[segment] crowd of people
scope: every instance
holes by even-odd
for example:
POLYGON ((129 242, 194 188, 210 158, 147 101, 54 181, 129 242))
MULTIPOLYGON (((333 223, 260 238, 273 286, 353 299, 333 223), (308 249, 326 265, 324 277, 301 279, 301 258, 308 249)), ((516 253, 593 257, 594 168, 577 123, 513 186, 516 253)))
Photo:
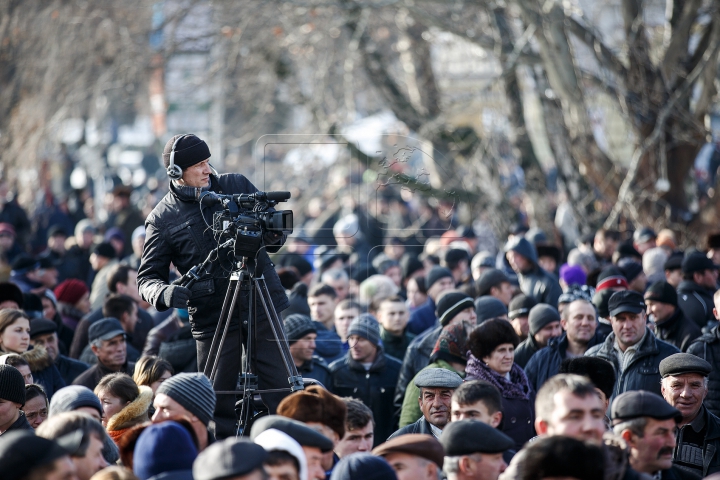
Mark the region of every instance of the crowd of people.
MULTIPOLYGON (((246 426, 232 422, 234 398, 215 394, 220 389, 199 371, 209 355, 197 344, 211 340, 217 318, 206 318, 192 308, 166 308, 184 304, 170 294, 152 304, 138 283, 149 275, 146 235, 185 235, 182 223, 169 232, 159 232, 157 214, 144 226, 144 216, 130 203, 131 190, 115 188, 112 216, 101 226, 89 219, 45 225, 46 245, 26 241, 37 227, 14 201, 0 208, 0 479, 271 479, 530 480, 563 477, 582 480, 699 479, 720 472, 720 289, 720 236, 710 235, 700 248, 680 251, 674 232, 639 226, 632 233, 600 229, 568 249, 559 236, 520 224, 501 240, 476 227, 453 224, 439 213, 446 206, 421 203, 415 219, 402 218, 413 235, 385 235, 383 222, 358 205, 306 220, 262 268, 274 268, 287 298, 277 299, 291 358, 305 382, 304 390, 277 395, 277 403, 255 403, 257 416, 246 426)), ((193 246, 204 233, 186 232, 193 246)), ((220 306, 206 300, 203 308, 219 312, 220 306)), ((236 344, 232 360, 239 365, 242 355, 236 344)), ((388 205, 403 201, 388 194, 388 205)))

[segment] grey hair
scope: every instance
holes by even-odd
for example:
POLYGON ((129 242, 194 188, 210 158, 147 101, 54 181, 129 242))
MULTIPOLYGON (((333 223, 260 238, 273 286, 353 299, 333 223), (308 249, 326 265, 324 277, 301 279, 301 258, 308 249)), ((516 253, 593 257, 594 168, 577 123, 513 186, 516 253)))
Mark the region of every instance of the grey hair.
POLYGON ((478 462, 481 458, 481 454, 477 452, 469 455, 451 456, 445 456, 443 464, 443 472, 448 476, 459 473, 460 468, 459 464, 462 457, 473 457, 478 462))
MULTIPOLYGON (((707 390, 709 383, 709 378, 708 376, 704 376, 703 379, 704 386, 707 390)), ((661 379, 660 384, 661 382, 661 386, 666 387, 665 382, 669 377, 669 376, 661 379)), ((720 293, 720 290, 718 290, 719 291, 720 293)))
POLYGON ((617 435, 621 435, 622 431, 626 430, 630 430, 633 434, 643 439, 645 433, 645 429, 648 423, 648 417, 639 417, 624 421, 618 424, 613 427, 613 432, 617 435))

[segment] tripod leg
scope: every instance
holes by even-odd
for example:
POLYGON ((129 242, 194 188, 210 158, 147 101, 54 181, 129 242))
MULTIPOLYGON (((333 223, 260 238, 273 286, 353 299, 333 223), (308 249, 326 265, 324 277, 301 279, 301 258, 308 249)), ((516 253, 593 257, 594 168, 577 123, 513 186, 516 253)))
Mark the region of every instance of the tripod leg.
POLYGON ((281 355, 292 391, 300 390, 304 389, 302 378, 299 374, 296 367, 289 350, 288 343, 285 333, 271 299, 264 277, 256 278, 255 284, 255 288, 269 322, 274 335, 274 340, 281 355))
POLYGON ((237 300, 241 287, 241 282, 236 279, 232 279, 228 289, 223 306, 222 312, 215 335, 204 371, 205 375, 210 379, 213 384, 217 371, 221 354, 227 335, 232 314, 235 309, 237 300), (220 330, 222 324, 222 334, 219 339, 217 334, 220 330), (212 367, 208 376, 208 367, 212 360, 212 367), (217 342, 217 348, 213 349, 213 345, 217 342), (227 304, 228 300, 230 300, 229 309, 227 304), (236 285, 232 288, 233 281, 236 285))
POLYGON ((221 313, 218 319, 218 323, 216 327, 216 331, 213 337, 211 344, 207 361, 203 370, 204 375, 211 379, 211 370, 212 372, 211 362, 214 363, 214 358, 219 350, 217 345, 220 341, 221 333, 224 329, 224 319, 226 318, 229 306, 231 302, 231 295, 233 295, 234 290, 233 283, 237 281, 231 278, 230 283, 225 296, 221 313))

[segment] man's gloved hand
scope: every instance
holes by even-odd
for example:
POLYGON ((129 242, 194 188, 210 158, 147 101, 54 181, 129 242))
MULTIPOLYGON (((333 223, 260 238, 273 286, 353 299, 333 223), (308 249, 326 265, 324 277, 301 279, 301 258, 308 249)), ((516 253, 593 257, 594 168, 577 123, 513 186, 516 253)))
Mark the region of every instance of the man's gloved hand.
POLYGON ((191 296, 191 290, 185 287, 177 285, 171 285, 163 292, 163 301, 166 306, 170 308, 180 308, 182 309, 187 308, 187 303, 191 296))

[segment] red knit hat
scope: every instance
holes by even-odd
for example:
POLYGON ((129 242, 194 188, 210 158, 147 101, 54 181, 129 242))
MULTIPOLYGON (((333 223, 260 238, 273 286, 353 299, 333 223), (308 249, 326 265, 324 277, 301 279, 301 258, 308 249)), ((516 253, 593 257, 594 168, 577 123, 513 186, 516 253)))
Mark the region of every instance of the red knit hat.
POLYGON ((85 293, 86 294, 89 290, 85 283, 77 279, 67 279, 61 283, 54 289, 54 293, 58 301, 66 303, 71 305, 75 305, 85 293))

